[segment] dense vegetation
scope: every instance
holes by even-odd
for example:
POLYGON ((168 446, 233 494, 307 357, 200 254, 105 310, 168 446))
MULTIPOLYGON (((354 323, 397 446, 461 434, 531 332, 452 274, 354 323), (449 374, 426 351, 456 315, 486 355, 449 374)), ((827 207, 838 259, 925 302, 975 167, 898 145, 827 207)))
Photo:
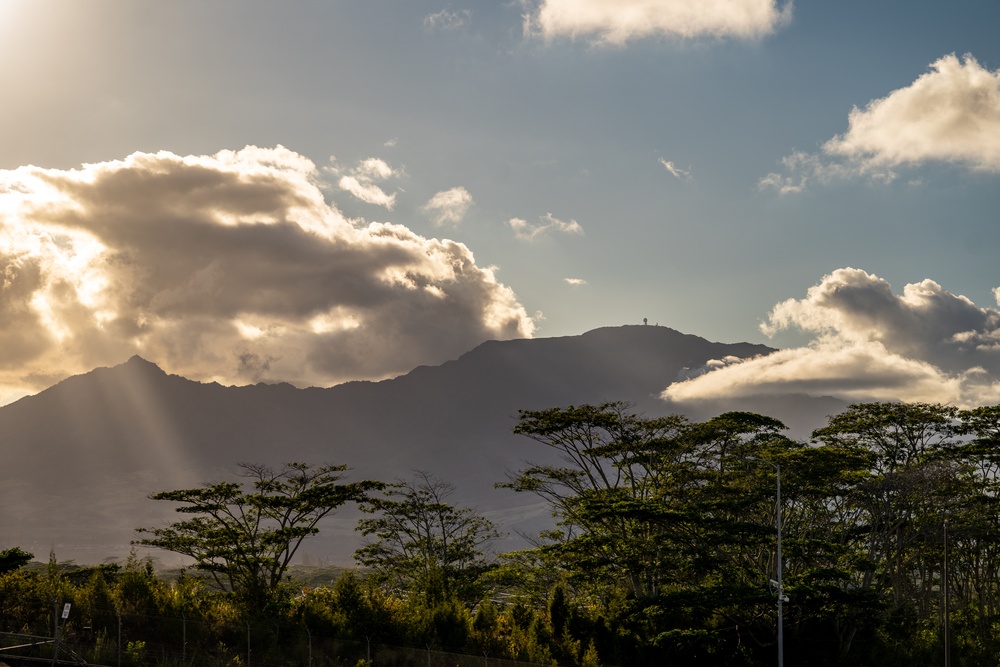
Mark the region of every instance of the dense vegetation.
POLYGON ((789 440, 780 421, 752 413, 728 413, 698 424, 679 417, 645 418, 621 403, 522 412, 515 431, 559 452, 563 466, 530 466, 511 474, 503 486, 546 499, 559 523, 533 550, 490 556, 487 548, 499 528, 471 510, 449 505, 450 485, 425 473, 390 485, 335 486, 335 469, 294 464, 282 471, 252 468, 257 484, 249 491, 235 485, 159 494, 164 499, 185 502, 191 518, 145 538, 176 550, 198 544, 211 550, 192 553, 201 566, 169 582, 141 560, 69 572, 52 559, 48 567, 26 569, 24 551, 0 552, 0 631, 52 636, 55 613, 65 601, 74 605, 63 636, 92 652, 92 660, 126 664, 246 664, 281 664, 430 663, 433 649, 476 654, 480 661, 502 659, 561 665, 773 665, 776 658, 776 472, 781 474, 785 650, 787 664, 910 666, 942 664, 947 626, 951 665, 1000 665, 1000 479, 1000 405, 966 411, 935 404, 860 403, 835 416, 806 443, 789 440), (345 501, 357 501, 368 514, 358 528, 369 540, 356 556, 364 567, 325 585, 306 585, 287 576, 288 547, 315 529, 311 520, 281 529, 282 512, 298 508, 307 518, 345 501), (253 520, 232 532, 217 518, 235 509, 253 520), (416 647, 427 654, 377 653, 386 645, 416 647))

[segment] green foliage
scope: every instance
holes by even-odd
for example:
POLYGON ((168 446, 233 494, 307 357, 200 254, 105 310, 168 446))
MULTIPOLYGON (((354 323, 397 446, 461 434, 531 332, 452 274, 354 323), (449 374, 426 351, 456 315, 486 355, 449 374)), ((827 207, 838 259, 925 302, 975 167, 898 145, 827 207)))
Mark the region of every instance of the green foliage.
POLYGON ((332 607, 335 612, 334 620, 343 630, 346 636, 359 641, 368 638, 384 641, 391 637, 400 635, 399 617, 402 604, 386 595, 384 591, 373 585, 370 581, 360 579, 352 573, 345 573, 334 583, 332 607))
POLYGON ((124 652, 124 659, 126 664, 139 666, 147 664, 146 655, 146 642, 139 640, 134 641, 129 641, 126 646, 124 652))
POLYGON ((52 609, 51 597, 48 591, 44 589, 42 577, 36 572, 26 572, 22 570, 10 572, 0 575, 0 627, 2 631, 15 632, 26 631, 30 633, 38 632, 44 633, 52 627, 49 618, 52 609))
POLYGON ((471 620, 468 608, 455 598, 436 601, 432 606, 420 606, 417 618, 421 619, 424 627, 418 636, 418 641, 429 643, 455 650, 460 650, 464 649, 470 636, 471 620))
POLYGON ((503 655, 511 639, 510 629, 502 621, 500 609, 488 598, 479 603, 472 622, 472 638, 478 651, 492 655, 503 655))
POLYGON ((563 585, 557 585, 553 591, 548 605, 549 619, 553 639, 558 640, 562 638, 566 633, 570 615, 569 603, 568 603, 566 590, 563 585))

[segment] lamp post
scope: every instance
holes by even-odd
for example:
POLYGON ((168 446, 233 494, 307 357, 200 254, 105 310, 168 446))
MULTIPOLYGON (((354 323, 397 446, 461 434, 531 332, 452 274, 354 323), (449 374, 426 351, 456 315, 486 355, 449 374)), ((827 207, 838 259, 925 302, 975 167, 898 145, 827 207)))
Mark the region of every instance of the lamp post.
POLYGON ((785 600, 783 589, 782 566, 783 562, 782 555, 782 535, 781 470, 780 465, 757 457, 747 456, 748 460, 764 463, 775 469, 777 485, 776 502, 777 548, 776 558, 777 562, 776 574, 777 596, 777 621, 778 667, 784 667, 783 642, 783 604, 785 600))
POLYGON ((946 517, 943 522, 943 545, 944 549, 943 570, 944 626, 944 667, 950 667, 950 601, 948 551, 948 534, 949 522, 946 517))

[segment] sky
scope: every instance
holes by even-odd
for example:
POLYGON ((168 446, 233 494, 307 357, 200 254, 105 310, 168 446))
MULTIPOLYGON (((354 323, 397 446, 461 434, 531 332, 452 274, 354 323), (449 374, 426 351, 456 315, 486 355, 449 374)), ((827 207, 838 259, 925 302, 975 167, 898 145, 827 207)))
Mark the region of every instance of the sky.
POLYGON ((860 400, 919 400, 974 406, 1000 401, 1000 6, 995 0, 843 2, 758 0, 186 0, 0 0, 0 405, 39 391, 70 375, 123 362, 135 353, 189 379, 235 384, 285 381, 305 386, 390 377, 455 358, 485 340, 578 335, 595 328, 649 322, 718 341, 767 343, 781 352, 751 361, 716 360, 664 393, 678 401, 793 390, 860 400))

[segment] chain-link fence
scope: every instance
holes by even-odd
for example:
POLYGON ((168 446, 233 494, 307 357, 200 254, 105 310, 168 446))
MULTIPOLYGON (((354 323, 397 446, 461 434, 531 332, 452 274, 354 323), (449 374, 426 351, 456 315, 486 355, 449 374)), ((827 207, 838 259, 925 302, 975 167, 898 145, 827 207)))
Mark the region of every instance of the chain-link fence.
MULTIPOLYGON (((382 667, 528 667, 537 663, 507 659, 487 651, 473 652, 468 647, 461 649, 430 644, 422 646, 400 646, 383 643, 375 634, 359 639, 333 638, 314 632, 304 623, 273 622, 211 623, 188 617, 133 616, 126 619, 116 615, 114 624, 97 627, 70 621, 60 628, 58 643, 58 661, 113 667, 143 667, 149 665, 168 667, 355 667, 360 664, 382 667)), ((0 634, 0 662, 17 658, 51 659, 56 648, 56 637, 12 631, 5 627, 0 634)))

